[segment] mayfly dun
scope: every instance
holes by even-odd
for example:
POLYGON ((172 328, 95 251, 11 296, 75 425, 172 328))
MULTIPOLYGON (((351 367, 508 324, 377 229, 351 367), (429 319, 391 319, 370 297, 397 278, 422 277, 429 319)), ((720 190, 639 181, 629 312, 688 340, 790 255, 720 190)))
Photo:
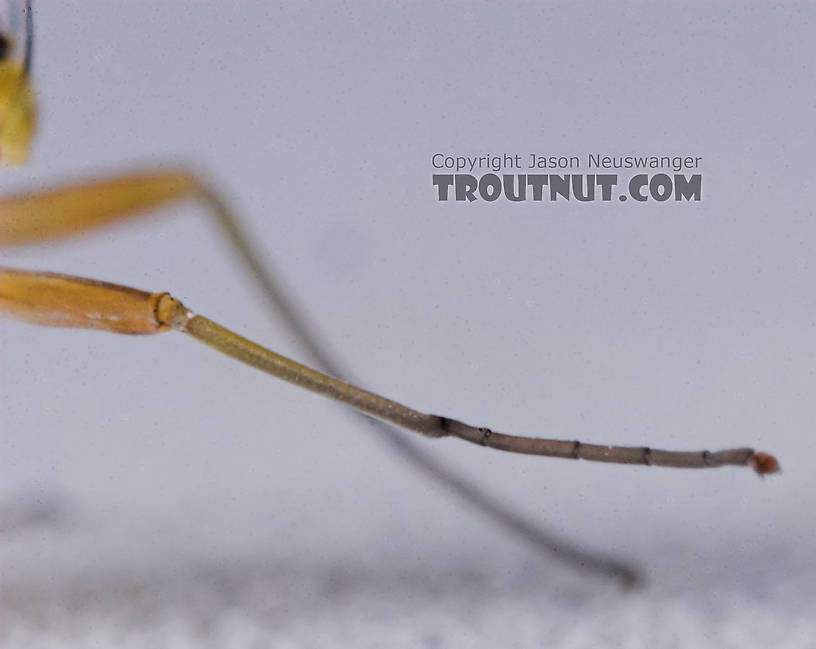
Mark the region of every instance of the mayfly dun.
MULTIPOLYGON (((312 362, 307 365, 280 355, 203 316, 162 289, 146 291, 99 280, 50 272, 0 268, 0 310, 5 315, 38 325, 92 329, 122 334, 180 333, 253 368, 356 409, 362 423, 402 457, 493 520, 540 549, 576 566, 632 581, 636 572, 626 564, 582 549, 537 526, 498 502, 490 493, 451 472, 404 431, 411 431, 429 439, 447 437, 506 452, 597 462, 682 468, 751 467, 761 476, 779 469, 773 456, 747 447, 715 451, 668 451, 643 446, 619 446, 509 434, 483 426, 472 426, 450 416, 423 412, 351 383, 351 373, 338 364, 277 280, 278 275, 244 231, 236 214, 212 184, 186 169, 166 170, 149 169, 55 187, 46 191, 17 193, 0 199, 0 245, 15 246, 72 237, 182 201, 195 201, 207 211, 232 249, 247 267, 270 308, 300 338, 312 362)), ((35 105, 31 88, 33 32, 30 4, 12 3, 0 29, 0 156, 5 164, 25 163, 35 125, 35 105)))

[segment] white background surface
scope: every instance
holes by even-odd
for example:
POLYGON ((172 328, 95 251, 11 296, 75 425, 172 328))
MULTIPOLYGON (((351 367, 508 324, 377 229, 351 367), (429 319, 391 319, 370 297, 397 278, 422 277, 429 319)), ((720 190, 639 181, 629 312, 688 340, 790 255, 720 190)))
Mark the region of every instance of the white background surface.
MULTIPOLYGON (((814 5, 694 5, 389 5, 40 2, 36 7, 36 71, 43 121, 31 166, 2 173, 4 191, 137 166, 192 162, 223 189, 327 339, 365 385, 413 406, 508 431, 598 442, 695 449, 751 445, 777 453, 785 473, 762 482, 742 468, 695 472, 597 465, 492 453, 455 441, 426 442, 443 458, 527 513, 585 544, 640 563, 650 581, 630 595, 541 558, 399 463, 336 406, 230 362, 174 333, 148 340, 2 323, 2 500, 56 495, 68 503, 64 523, 3 534, 3 646, 102 646, 689 647, 814 647, 816 587, 813 495, 816 223, 813 217, 814 5), (704 199, 700 204, 438 204, 430 187, 433 152, 703 155, 704 199)), ((294 338, 269 316, 204 213, 187 206, 80 241, 4 253, 6 265, 74 273, 177 294, 191 307, 284 353, 302 358, 294 338)))

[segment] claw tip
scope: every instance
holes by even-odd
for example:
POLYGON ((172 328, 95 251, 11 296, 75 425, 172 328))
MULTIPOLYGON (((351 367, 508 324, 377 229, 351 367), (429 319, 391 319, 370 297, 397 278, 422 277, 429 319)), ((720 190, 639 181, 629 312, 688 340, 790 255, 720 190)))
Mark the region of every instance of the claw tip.
POLYGON ((780 465, 776 458, 770 454, 762 452, 755 452, 749 460, 749 464, 757 473, 761 477, 767 474, 777 473, 780 469, 780 465))

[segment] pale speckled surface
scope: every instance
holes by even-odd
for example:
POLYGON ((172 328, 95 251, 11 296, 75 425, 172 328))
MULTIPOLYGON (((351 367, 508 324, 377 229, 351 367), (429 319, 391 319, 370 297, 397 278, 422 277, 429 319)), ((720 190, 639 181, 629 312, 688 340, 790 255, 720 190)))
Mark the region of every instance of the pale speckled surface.
POLYGON ((813 599, 816 595, 814 571, 795 572, 810 557, 779 554, 755 557, 755 565, 724 569, 696 562, 688 571, 705 569, 706 575, 684 576, 682 567, 689 557, 680 556, 647 587, 631 593, 556 572, 532 561, 515 562, 510 570, 477 563, 466 551, 445 565, 436 560, 407 562, 383 561, 380 557, 323 563, 304 558, 284 564, 269 556, 230 556, 194 564, 153 562, 149 568, 107 574, 97 571, 63 580, 21 584, 5 597, 4 646, 59 647, 193 647, 332 646, 437 648, 466 646, 561 647, 775 647, 797 649, 813 646, 813 599))
MULTIPOLYGON (((31 328, 4 321, 0 338, 0 502, 55 494, 67 507, 61 526, 4 532, 2 547, 2 645, 10 647, 496 647, 810 647, 816 634, 813 369, 816 365, 815 226, 812 197, 814 90, 813 4, 583 5, 359 5, 39 2, 36 71, 44 120, 32 166, 0 177, 1 191, 138 163, 193 160, 234 200, 262 250, 276 261, 310 315, 364 384, 414 406, 509 431, 679 449, 752 444, 778 453, 785 473, 763 481, 738 468, 699 473, 570 463, 490 453, 448 440, 426 444, 508 502, 589 545, 642 563, 650 581, 630 595, 542 560, 415 476, 333 406, 214 356, 171 334, 152 340, 31 328), (704 201, 698 205, 439 206, 430 189, 432 152, 505 150, 554 152, 687 152, 704 156, 704 201)), ((192 207, 82 241, 3 254, 8 265, 76 273, 175 293, 193 308, 298 358, 296 340, 268 318, 208 222, 192 207)))

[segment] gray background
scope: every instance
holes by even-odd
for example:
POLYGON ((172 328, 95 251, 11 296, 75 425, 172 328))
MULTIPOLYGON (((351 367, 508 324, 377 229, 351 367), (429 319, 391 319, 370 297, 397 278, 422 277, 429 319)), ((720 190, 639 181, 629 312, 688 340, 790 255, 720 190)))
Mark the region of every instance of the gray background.
MULTIPOLYGON (((426 446, 506 501, 586 544, 640 562, 650 578, 646 589, 625 596, 604 580, 583 577, 539 557, 403 466, 337 406, 239 366, 174 333, 150 339, 2 324, 2 499, 61 497, 66 509, 60 525, 10 531, 3 537, 4 643, 13 646, 145 646, 266 646, 333 646, 812 647, 816 571, 813 498, 816 222, 813 218, 814 4, 469 4, 39 3, 36 7, 36 73, 43 119, 31 166, 2 172, 5 191, 139 166, 188 163, 208 174, 229 197, 323 334, 365 385, 413 406, 508 431, 591 441, 693 449, 751 445, 777 453, 785 473, 763 481, 742 469, 694 472, 598 465, 493 453, 455 441, 427 441, 426 446), (430 157, 435 152, 473 154, 507 152, 703 155, 704 199, 700 204, 438 204, 432 192, 430 157)), ((293 336, 273 321, 202 210, 185 206, 74 242, 3 253, 5 265, 74 273, 176 294, 193 308, 289 355, 303 357, 293 336)))

